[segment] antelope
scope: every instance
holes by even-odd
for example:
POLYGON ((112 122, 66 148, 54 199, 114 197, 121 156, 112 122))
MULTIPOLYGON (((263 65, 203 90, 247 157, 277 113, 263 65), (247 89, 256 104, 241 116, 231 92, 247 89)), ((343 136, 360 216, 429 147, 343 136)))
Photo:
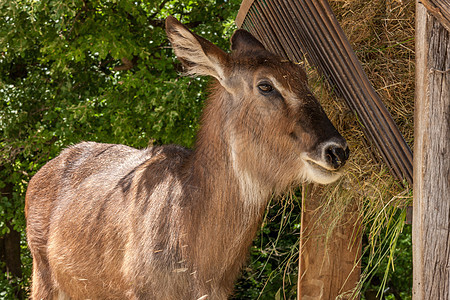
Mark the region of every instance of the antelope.
POLYGON ((299 66, 270 53, 258 40, 245 30, 236 30, 231 39, 231 53, 226 52, 207 40, 195 34, 172 16, 166 19, 166 32, 176 55, 189 75, 212 76, 212 90, 204 109, 194 149, 190 150, 176 145, 155 146, 140 150, 123 145, 83 142, 69 147, 41 168, 29 182, 26 198, 27 236, 33 259, 32 299, 225 299, 231 295, 234 282, 246 261, 250 245, 261 223, 264 210, 270 198, 306 181, 327 184, 338 179, 349 154, 346 141, 337 131, 307 86, 306 72, 299 66))

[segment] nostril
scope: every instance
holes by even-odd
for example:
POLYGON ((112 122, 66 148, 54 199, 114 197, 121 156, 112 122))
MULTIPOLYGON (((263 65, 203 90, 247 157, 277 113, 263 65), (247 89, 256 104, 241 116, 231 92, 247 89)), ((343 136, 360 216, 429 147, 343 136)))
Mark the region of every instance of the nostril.
POLYGON ((347 161, 349 157, 350 153, 349 147, 347 146, 346 145, 345 152, 345 161, 347 161))
POLYGON ((337 169, 343 166, 347 160, 350 152, 348 147, 344 148, 338 145, 329 145, 325 150, 325 157, 327 162, 336 169, 337 169))

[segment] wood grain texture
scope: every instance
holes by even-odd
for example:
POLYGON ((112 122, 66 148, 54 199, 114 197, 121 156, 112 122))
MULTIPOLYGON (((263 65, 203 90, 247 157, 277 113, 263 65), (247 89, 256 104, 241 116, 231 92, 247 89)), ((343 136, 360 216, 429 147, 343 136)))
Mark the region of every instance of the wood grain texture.
POLYGON ((421 3, 427 8, 428 12, 434 16, 449 32, 450 30, 450 1, 446 0, 421 0, 421 3))
POLYGON ((360 225, 358 221, 359 213, 355 207, 349 206, 340 220, 336 220, 334 216, 328 216, 324 209, 321 190, 318 186, 308 185, 308 191, 302 200, 302 215, 299 269, 298 294, 297 298, 303 300, 352 299, 353 292, 359 280, 360 272, 359 259, 361 255, 361 236, 356 234, 360 225), (328 232, 331 226, 336 226, 332 232, 328 232))
POLYGON ((416 34, 416 93, 415 116, 414 181, 413 254, 414 270, 413 299, 450 299, 450 141, 450 33, 441 25, 437 19, 430 15, 422 4, 417 1, 416 34))

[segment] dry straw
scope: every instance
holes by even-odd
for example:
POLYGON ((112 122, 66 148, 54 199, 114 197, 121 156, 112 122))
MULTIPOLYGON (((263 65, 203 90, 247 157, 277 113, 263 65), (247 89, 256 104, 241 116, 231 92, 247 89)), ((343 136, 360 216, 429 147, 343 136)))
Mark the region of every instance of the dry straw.
MULTIPOLYGON (((385 283, 389 271, 393 269, 394 250, 397 240, 403 229, 406 212, 405 207, 412 202, 412 191, 408 184, 399 182, 388 172, 387 168, 374 150, 369 148, 357 119, 344 104, 342 100, 330 93, 330 88, 324 88, 324 82, 316 72, 311 71, 311 84, 333 123, 347 140, 352 151, 352 155, 347 167, 347 173, 337 186, 330 186, 326 188, 324 199, 328 218, 335 218, 336 222, 328 222, 334 225, 342 215, 345 207, 356 203, 359 207, 361 224, 368 236, 368 246, 365 250, 369 258, 367 268, 362 270, 362 282, 370 277, 374 269, 387 257, 389 261, 383 283, 385 283)), ((374 1, 360 0, 335 0, 330 3, 344 31, 349 39, 371 82, 390 112, 408 144, 413 148, 414 78, 414 28, 415 0, 378 0, 374 1)), ((332 234, 333 228, 329 228, 329 234, 332 234)))

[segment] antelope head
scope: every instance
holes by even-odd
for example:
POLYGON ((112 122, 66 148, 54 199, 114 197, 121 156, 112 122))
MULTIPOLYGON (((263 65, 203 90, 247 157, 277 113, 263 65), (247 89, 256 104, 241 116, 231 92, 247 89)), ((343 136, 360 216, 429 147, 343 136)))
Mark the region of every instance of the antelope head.
POLYGON ((185 67, 187 73, 193 75, 206 75, 214 77, 218 82, 218 87, 210 99, 203 117, 204 123, 213 122, 217 128, 214 134, 222 134, 226 144, 230 163, 237 176, 275 190, 281 191, 290 185, 306 181, 328 184, 338 179, 342 168, 349 156, 349 150, 345 139, 339 134, 326 115, 318 101, 308 88, 306 73, 300 66, 271 53, 254 37, 245 30, 237 30, 231 40, 231 53, 227 53, 205 39, 193 33, 174 18, 169 17, 166 22, 168 36, 176 54, 185 67))

